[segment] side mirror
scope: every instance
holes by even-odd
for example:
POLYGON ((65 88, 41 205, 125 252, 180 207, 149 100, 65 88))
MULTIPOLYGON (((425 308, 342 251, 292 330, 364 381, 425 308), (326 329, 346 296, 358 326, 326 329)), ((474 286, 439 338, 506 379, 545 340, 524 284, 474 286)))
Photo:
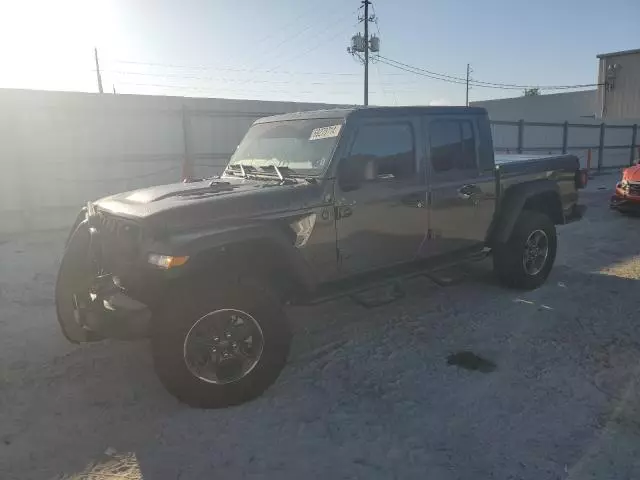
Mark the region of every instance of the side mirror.
POLYGON ((360 187, 362 179, 362 173, 359 167, 359 163, 350 158, 342 158, 338 168, 338 184, 341 190, 345 192, 356 190, 360 187))

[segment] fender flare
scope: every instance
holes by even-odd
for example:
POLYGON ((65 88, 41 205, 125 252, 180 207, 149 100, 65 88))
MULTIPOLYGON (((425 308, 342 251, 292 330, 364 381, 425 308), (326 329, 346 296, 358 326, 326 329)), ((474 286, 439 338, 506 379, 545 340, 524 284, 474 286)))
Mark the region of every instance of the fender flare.
MULTIPOLYGON (((255 254, 259 252, 262 247, 269 256, 277 255, 277 261, 282 262, 282 267, 305 292, 313 291, 317 285, 317 280, 310 266, 294 245, 293 230, 291 238, 287 238, 285 231, 254 224, 237 229, 215 230, 204 233, 200 232, 172 238, 175 250, 191 257, 184 270, 181 269, 181 276, 190 275, 211 267, 216 258, 248 252, 255 254)), ((274 257, 268 260, 275 261, 274 257)))
POLYGON ((520 214, 528 200, 533 197, 538 195, 553 192, 557 197, 560 216, 552 217, 554 223, 559 224, 564 223, 559 188, 555 181, 544 179, 513 186, 507 189, 505 193, 501 197, 499 205, 493 222, 489 230, 487 241, 489 245, 506 242, 510 237, 520 214))

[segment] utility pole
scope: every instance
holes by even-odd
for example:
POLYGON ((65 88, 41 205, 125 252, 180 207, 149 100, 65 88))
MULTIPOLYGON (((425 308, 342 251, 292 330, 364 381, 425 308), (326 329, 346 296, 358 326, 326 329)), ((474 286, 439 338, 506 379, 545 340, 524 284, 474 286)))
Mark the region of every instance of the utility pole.
POLYGON ((369 21, 368 8, 371 3, 370 0, 362 0, 364 7, 364 35, 365 39, 364 52, 364 105, 368 107, 368 78, 369 56, 369 36, 368 27, 369 21))
POLYGON ((466 105, 468 108, 469 104, 469 86, 470 76, 471 70, 469 62, 467 65, 466 74, 466 105))
POLYGON ((95 62, 96 67, 97 81, 99 93, 103 93, 103 89, 101 76, 99 62, 98 57, 98 53, 97 48, 94 48, 94 52, 95 62))
POLYGON ((364 16, 357 19, 364 22, 364 36, 359 32, 351 38, 351 45, 346 50, 359 61, 364 64, 364 105, 367 106, 369 102, 368 79, 369 81, 369 52, 378 53, 380 48, 380 38, 374 35, 369 36, 369 22, 376 21, 375 15, 369 16, 369 5, 373 5, 371 0, 360 0, 364 10, 364 16))

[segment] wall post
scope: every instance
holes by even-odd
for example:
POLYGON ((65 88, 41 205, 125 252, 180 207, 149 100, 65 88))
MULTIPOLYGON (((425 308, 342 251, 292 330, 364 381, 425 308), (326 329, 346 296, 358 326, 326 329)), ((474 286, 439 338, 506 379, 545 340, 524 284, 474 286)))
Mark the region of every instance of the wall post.
POLYGON ((563 154, 567 154, 568 150, 568 121, 565 121, 563 125, 563 137, 562 152, 563 154))
POLYGON ((524 133, 524 119, 520 119, 518 123, 518 143, 517 150, 519 154, 523 154, 524 133))
POLYGON ((630 152, 629 166, 633 165, 634 161, 635 152, 635 148, 637 141, 638 124, 634 124, 632 128, 632 136, 630 152))
POLYGON ((182 166, 182 176, 181 180, 188 181, 193 178, 193 168, 189 142, 190 119, 187 107, 183 104, 182 109, 182 127, 183 133, 184 155, 182 166))
POLYGON ((606 125, 603 121, 600 126, 600 135, 598 151, 598 164, 597 168, 599 172, 602 168, 603 164, 604 149, 605 133, 606 129, 606 125))

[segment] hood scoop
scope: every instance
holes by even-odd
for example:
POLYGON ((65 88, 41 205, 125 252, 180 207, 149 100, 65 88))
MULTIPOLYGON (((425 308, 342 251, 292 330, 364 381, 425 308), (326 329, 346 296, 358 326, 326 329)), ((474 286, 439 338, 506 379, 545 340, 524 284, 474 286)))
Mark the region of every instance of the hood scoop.
POLYGON ((221 182, 211 181, 207 187, 194 190, 190 190, 185 192, 181 192, 176 196, 183 197, 201 197, 222 192, 228 191, 232 191, 235 187, 228 182, 221 182))
POLYGON ((214 181, 201 182, 190 184, 176 184, 159 187, 153 187, 136 191, 127 196, 125 200, 132 203, 140 203, 145 204, 171 198, 179 197, 186 198, 200 197, 232 190, 236 187, 229 182, 212 180, 214 181))

